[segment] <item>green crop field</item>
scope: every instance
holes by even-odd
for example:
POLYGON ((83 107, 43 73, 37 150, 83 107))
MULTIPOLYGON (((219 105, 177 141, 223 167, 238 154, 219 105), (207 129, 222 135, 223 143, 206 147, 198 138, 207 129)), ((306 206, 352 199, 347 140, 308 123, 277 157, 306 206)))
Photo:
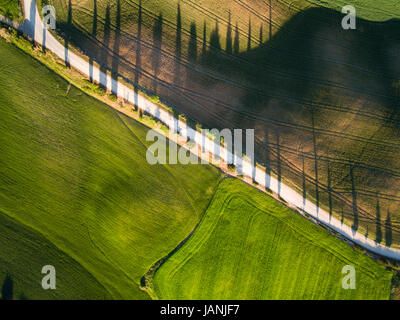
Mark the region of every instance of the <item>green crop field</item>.
POLYGON ((398 104, 400 97, 400 61, 398 56, 400 23, 398 19, 386 20, 397 17, 398 5, 393 1, 360 1, 244 0, 46 0, 57 8, 57 35, 67 38, 68 45, 78 49, 100 64, 179 111, 208 128, 254 128, 256 160, 267 168, 268 172, 286 183, 310 200, 359 232, 384 245, 398 248, 400 243, 400 115, 398 104), (357 30, 343 30, 341 24, 343 17, 339 7, 343 4, 352 4, 358 9, 357 30))
POLYGON ((271 198, 237 180, 225 179, 220 185, 205 216, 191 238, 156 271, 153 281, 154 291, 160 299, 389 299, 391 272, 332 236, 328 233, 271 198), (356 290, 344 290, 341 285, 342 275, 341 271, 344 265, 354 265, 356 272, 356 290))
POLYGON ((351 5, 355 7, 357 11, 357 17, 373 21, 386 21, 392 19, 400 19, 400 5, 399 1, 395 0, 378 0, 380 1, 372 0, 308 0, 309 2, 329 8, 337 10, 341 12, 342 8, 347 5, 351 5))
POLYGON ((1 212, 0 217, 0 285, 2 289, 0 297, 4 298, 23 299, 103 299, 111 298, 106 289, 84 268, 76 261, 53 244, 37 231, 27 227, 1 212), (56 290, 41 290, 41 284, 43 275, 41 273, 42 267, 48 263, 52 264, 56 270, 56 290))
POLYGON ((153 264, 172 250, 192 231, 206 208, 220 178, 220 172, 212 166, 149 165, 146 160, 146 127, 88 96, 12 45, 0 38, 0 277, 0 286, 8 274, 14 285, 14 297, 24 296, 29 299, 44 298, 123 298, 146 299, 148 295, 139 289, 140 279, 153 264), (41 267, 45 265, 54 265, 60 277, 58 291, 45 293, 41 286, 41 267))

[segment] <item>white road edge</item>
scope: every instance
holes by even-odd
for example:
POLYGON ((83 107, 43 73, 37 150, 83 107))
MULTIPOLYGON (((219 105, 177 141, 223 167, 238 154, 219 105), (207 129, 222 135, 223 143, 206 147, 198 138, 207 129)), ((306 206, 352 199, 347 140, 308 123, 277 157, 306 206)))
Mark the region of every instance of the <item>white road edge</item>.
MULTIPOLYGON (((136 94, 133 90, 102 72, 96 66, 92 66, 86 61, 67 49, 53 37, 51 33, 44 27, 41 19, 38 13, 35 0, 22 0, 25 18, 24 23, 18 24, 11 20, 0 15, 0 21, 20 30, 27 34, 38 43, 43 45, 71 66, 106 87, 118 96, 138 106, 144 111, 150 114, 170 127, 179 128, 180 135, 189 137, 198 144, 205 146, 206 151, 214 153, 214 142, 207 137, 204 145, 203 137, 200 133, 186 126, 184 122, 172 116, 170 112, 160 108, 140 94, 136 94)), ((276 193, 291 205, 302 210, 323 224, 327 226, 366 249, 379 255, 398 260, 400 260, 400 250, 379 244, 364 235, 354 231, 350 226, 344 224, 336 218, 329 215, 329 213, 306 199, 296 191, 269 175, 263 170, 240 157, 235 156, 235 161, 243 163, 243 173, 248 176, 253 178, 257 183, 268 188, 276 193)), ((227 150, 222 149, 220 154, 225 160, 232 156, 227 150)))

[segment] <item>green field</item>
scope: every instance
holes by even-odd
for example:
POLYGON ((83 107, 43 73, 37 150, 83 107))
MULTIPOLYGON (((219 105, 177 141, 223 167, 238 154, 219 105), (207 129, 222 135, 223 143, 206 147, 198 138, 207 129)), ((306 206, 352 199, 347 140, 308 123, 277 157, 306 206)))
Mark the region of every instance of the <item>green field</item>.
POLYGON ((2 289, 0 296, 8 295, 14 299, 105 299, 111 298, 106 289, 84 268, 80 264, 54 245, 41 234, 33 229, 29 228, 6 215, 2 213, 0 215, 0 286, 2 289), (41 273, 42 267, 47 263, 52 264, 56 270, 56 290, 41 290, 41 284, 43 275, 41 273), (8 281, 12 284, 7 285, 6 277, 8 277, 8 281))
POLYGON ((237 180, 225 179, 220 185, 205 216, 191 238, 156 271, 153 281, 154 291, 160 299, 389 299, 392 273, 368 258, 271 198, 237 180), (342 275, 341 271, 344 265, 353 265, 356 270, 356 290, 344 290, 341 286, 342 275))
POLYGON ((372 0, 308 0, 309 2, 329 8, 331 8, 341 12, 342 8, 346 5, 351 5, 355 7, 357 11, 357 17, 373 21, 386 21, 392 19, 400 19, 400 2, 396 0, 378 0, 380 1, 372 0))
POLYGON ((1 14, 9 18, 16 20, 20 20, 23 18, 22 13, 22 9, 19 0, 0 0, 0 14, 1 14))
POLYGON ((194 229, 206 207, 220 178, 220 171, 210 166, 151 166, 146 161, 146 127, 89 97, 12 45, 0 39, 0 142, 0 201, 1 237, 0 279, 1 285, 7 274, 14 280, 14 298, 23 294, 28 298, 97 298, 101 297, 145 299, 149 296, 139 289, 140 279, 153 263, 168 253, 194 229), (40 285, 41 267, 48 264, 54 265, 60 276, 58 291, 44 293, 40 285))

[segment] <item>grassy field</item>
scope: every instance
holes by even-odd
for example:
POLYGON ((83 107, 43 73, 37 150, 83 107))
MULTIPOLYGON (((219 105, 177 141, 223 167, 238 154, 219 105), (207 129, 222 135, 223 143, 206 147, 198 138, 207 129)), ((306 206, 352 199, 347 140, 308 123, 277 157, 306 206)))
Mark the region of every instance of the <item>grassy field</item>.
MULTIPOLYGON (((208 128, 255 128, 255 148, 257 161, 265 165, 270 173, 295 188, 306 197, 360 232, 382 244, 399 248, 400 242, 400 149, 400 113, 397 107, 400 95, 400 61, 398 57, 400 23, 396 20, 384 23, 371 22, 359 17, 356 31, 346 31, 341 28, 342 13, 302 0, 291 1, 283 0, 226 0, 222 1, 164 0, 48 0, 57 10, 58 35, 68 38, 68 44, 79 49, 92 59, 152 94, 159 96, 162 101, 208 128)), ((365 8, 366 17, 360 8, 361 17, 376 21, 384 20, 381 15, 382 11, 396 13, 386 1, 375 13, 373 1, 363 1, 355 6, 365 8)))
POLYGON ((191 238, 156 271, 153 281, 154 292, 161 299, 389 299, 392 273, 318 227, 271 198, 237 180, 225 179, 220 185, 205 216, 191 238), (341 271, 344 265, 353 265, 356 270, 356 290, 344 290, 341 285, 342 275, 341 271))
POLYGON ((106 289, 84 268, 80 264, 54 245, 41 234, 33 229, 29 228, 1 212, 0 217, 0 286, 3 290, 0 294, 0 298, 26 299, 107 299, 111 298, 106 289), (47 263, 52 264, 56 269, 56 290, 43 290, 41 284, 43 275, 41 273, 42 267, 47 263))
POLYGON ((14 284, 14 297, 23 295, 30 299, 51 297, 62 298, 78 298, 82 297, 148 299, 148 295, 139 289, 140 279, 155 262, 169 252, 192 231, 202 215, 220 178, 220 171, 210 166, 150 166, 146 161, 146 127, 122 115, 80 91, 20 50, 0 39, 0 157, 0 203, 1 235, 0 282, 8 273, 14 284), (56 292, 44 293, 40 286, 41 266, 53 263, 59 275, 59 286, 56 292))
POLYGON ((329 8, 331 8, 341 12, 342 8, 346 5, 351 5, 355 7, 357 11, 357 17, 373 21, 386 21, 392 19, 400 19, 400 3, 395 0, 381 0, 377 1, 373 0, 308 0, 309 2, 329 8))
POLYGON ((1 14, 9 18, 16 20, 20 20, 23 18, 22 13, 22 9, 19 0, 0 0, 0 14, 1 14))

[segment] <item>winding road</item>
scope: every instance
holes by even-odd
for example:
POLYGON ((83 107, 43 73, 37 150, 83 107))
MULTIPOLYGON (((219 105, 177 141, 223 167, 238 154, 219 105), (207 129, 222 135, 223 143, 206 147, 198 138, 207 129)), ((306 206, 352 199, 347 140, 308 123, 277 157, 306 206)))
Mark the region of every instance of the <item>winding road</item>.
MULTIPOLYGON (((111 90, 114 94, 138 106, 143 110, 173 128, 183 136, 186 136, 195 141, 198 145, 202 145, 209 152, 214 153, 215 147, 214 141, 206 137, 204 137, 198 132, 186 126, 185 123, 174 117, 172 113, 157 106, 143 96, 133 90, 122 83, 112 78, 90 63, 72 52, 57 40, 53 36, 43 25, 42 21, 38 12, 35 0, 22 0, 24 12, 24 22, 20 24, 16 23, 11 20, 0 15, 0 21, 9 25, 27 34, 35 41, 61 58, 68 65, 78 70, 82 73, 111 90)), ((268 188, 276 193, 291 205, 305 212, 323 224, 366 249, 380 255, 400 261, 400 250, 379 244, 353 229, 334 217, 330 216, 328 212, 318 207, 313 203, 277 179, 269 175, 261 168, 240 157, 235 156, 235 161, 237 164, 242 163, 242 169, 244 174, 252 178, 259 184, 268 188)), ((234 156, 227 150, 222 148, 221 155, 225 160, 234 156)))

